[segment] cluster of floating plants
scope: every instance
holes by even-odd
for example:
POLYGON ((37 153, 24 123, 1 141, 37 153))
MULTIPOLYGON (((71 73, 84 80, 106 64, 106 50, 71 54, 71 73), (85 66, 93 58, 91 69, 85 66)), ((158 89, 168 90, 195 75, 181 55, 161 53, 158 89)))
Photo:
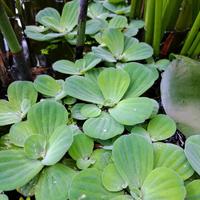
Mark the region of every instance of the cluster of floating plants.
MULTIPOLYGON (((156 62, 153 59, 153 50, 151 46, 134 37, 145 24, 140 20, 129 21, 127 17, 130 7, 122 0, 91 1, 88 10, 88 20, 86 24, 86 34, 88 39, 93 41, 90 51, 84 54, 83 58, 74 61, 66 60, 58 60, 52 65, 53 70, 62 74, 66 78, 57 80, 48 75, 39 75, 33 82, 27 81, 15 81, 8 87, 6 100, 0 100, 0 127, 9 127, 9 132, 1 137, 0 150, 0 199, 7 198, 3 192, 16 190, 24 196, 35 196, 36 200, 170 200, 191 200, 200 199, 200 135, 200 97, 199 93, 200 79, 199 62, 182 56, 175 56, 172 62, 164 59, 156 62), (161 94, 162 102, 167 115, 160 112, 159 105, 155 98, 149 97, 148 92, 158 79, 162 71, 161 94), (187 137, 184 149, 175 144, 165 142, 176 133, 177 128, 183 132, 187 137)), ((65 40, 72 45, 76 42, 79 5, 78 0, 66 3, 61 14, 53 8, 46 8, 40 11, 36 17, 37 26, 27 26, 25 32, 29 38, 40 41, 65 40)))

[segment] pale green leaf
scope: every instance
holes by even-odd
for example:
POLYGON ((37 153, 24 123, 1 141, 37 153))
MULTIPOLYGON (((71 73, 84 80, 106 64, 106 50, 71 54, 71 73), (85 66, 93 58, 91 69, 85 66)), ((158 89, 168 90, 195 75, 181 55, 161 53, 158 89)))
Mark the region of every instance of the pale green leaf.
POLYGON ((56 164, 56 165, 46 168, 42 171, 39 181, 36 187, 35 195, 37 200, 42 200, 46 199, 51 200, 61 200, 68 199, 68 194, 72 180, 76 173, 71 168, 67 167, 62 164, 56 164))
POLYGON ((87 104, 83 103, 78 103, 74 105, 71 110, 71 114, 72 118, 80 120, 84 120, 88 118, 86 117, 85 116, 81 114, 81 109, 87 104))
POLYGON ((112 154, 112 158, 117 169, 123 180, 127 182, 130 187, 140 188, 148 174, 152 171, 153 167, 153 146, 148 140, 141 136, 133 134, 129 134, 131 135, 122 136, 118 139, 115 142, 113 148, 112 154))
POLYGON ((95 169, 87 169, 82 171, 74 177, 70 190, 69 197, 70 200, 84 199, 91 200, 100 200, 111 199, 111 198, 116 196, 120 194, 118 193, 114 193, 110 192, 103 187, 101 180, 101 173, 99 170, 95 169))
POLYGON ((147 127, 147 130, 151 137, 153 141, 157 141, 166 139, 170 137, 175 134, 176 130, 176 125, 174 121, 168 116, 163 114, 158 114, 160 115, 157 115, 151 119, 147 127))
POLYGON ((200 185, 200 180, 198 179, 196 180, 195 180, 191 182, 186 185, 187 194, 186 196, 186 200, 199 200, 200 198, 200 189, 199 191, 200 185))
POLYGON ((85 77, 77 76, 72 76, 66 79, 66 90, 68 94, 69 95, 75 98, 89 102, 99 104, 103 104, 104 101, 103 96, 96 82, 92 81, 92 80, 85 77))
POLYGON ((123 96, 128 88, 130 81, 129 74, 122 69, 108 68, 106 69, 105 69, 99 74, 98 78, 98 82, 99 88, 100 88, 105 99, 104 105, 112 106, 119 102, 120 100, 123 96))
POLYGON ((141 189, 142 193, 142 198, 145 200, 182 200, 184 199, 186 195, 186 191, 185 189, 183 180, 172 170, 164 167, 160 167, 162 168, 157 168, 151 172, 145 180, 143 185, 141 189))
POLYGON ((103 171, 102 176, 102 182, 104 186, 107 190, 115 192, 120 191, 127 187, 128 186, 127 184, 120 175, 116 168, 114 164, 110 164, 106 166, 103 171))
POLYGON ((85 116, 87 118, 98 117, 101 113, 101 109, 95 105, 93 104, 85 104, 80 110, 81 115, 85 116))
POLYGON ((33 106, 30 110, 27 117, 28 119, 29 124, 35 134, 40 134, 44 135, 48 138, 53 134, 54 130, 58 127, 66 124, 68 117, 68 113, 64 106, 63 105, 52 100, 47 100, 40 102, 33 106))
POLYGON ((23 150, 7 150, 3 151, 0 151, 0 190, 6 191, 11 190, 13 190, 24 185, 29 182, 32 178, 38 174, 43 167, 43 166, 40 161, 28 159, 24 154, 23 150))
POLYGON ((70 147, 73 141, 73 133, 71 129, 68 126, 64 125, 55 129, 51 136, 50 137, 47 144, 47 148, 46 153, 44 158, 41 162, 44 164, 42 165, 53 165, 56 163, 63 157, 70 147))
POLYGON ((86 135, 87 135, 93 138, 97 138, 102 140, 106 140, 111 138, 122 133, 124 129, 123 125, 120 124, 111 117, 110 114, 106 113, 107 112, 102 112, 100 116, 95 118, 91 118, 85 121, 85 122, 83 125, 83 129, 86 135))
POLYGON ((143 122, 147 119, 149 118, 153 111, 153 105, 152 101, 148 98, 143 97, 140 97, 136 98, 129 98, 121 101, 114 107, 109 109, 109 112, 114 119, 120 123, 126 125, 135 125, 143 122))
POLYGON ((173 144, 163 143, 154 143, 154 168, 161 167, 165 167, 170 168, 175 171, 176 171, 183 180, 185 180, 192 176, 192 175, 194 172, 187 159, 184 153, 183 149, 178 146, 173 144))
POLYGON ((110 20, 108 25, 110 29, 111 28, 122 29, 128 26, 128 22, 126 17, 124 16, 117 15, 115 16, 110 20))

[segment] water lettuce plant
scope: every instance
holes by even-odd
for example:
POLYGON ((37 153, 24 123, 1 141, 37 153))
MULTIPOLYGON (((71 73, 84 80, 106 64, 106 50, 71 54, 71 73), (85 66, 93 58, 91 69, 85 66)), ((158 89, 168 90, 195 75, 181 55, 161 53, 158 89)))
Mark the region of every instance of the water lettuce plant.
POLYGON ((46 41, 55 39, 61 37, 65 36, 67 40, 67 38, 72 39, 76 33, 73 33, 75 27, 76 27, 78 20, 78 16, 77 14, 79 10, 79 7, 78 0, 74 0, 71 2, 66 3, 64 7, 61 16, 59 13, 56 9, 48 7, 38 12, 38 13, 35 18, 36 22, 37 22, 41 25, 37 26, 33 25, 29 26, 26 26, 26 28, 25 32, 27 36, 28 37, 35 40, 40 41, 46 41))

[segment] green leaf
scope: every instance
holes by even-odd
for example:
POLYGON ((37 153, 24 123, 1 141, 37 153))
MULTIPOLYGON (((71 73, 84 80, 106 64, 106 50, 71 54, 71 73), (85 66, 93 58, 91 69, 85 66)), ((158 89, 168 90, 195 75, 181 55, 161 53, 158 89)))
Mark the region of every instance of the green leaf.
POLYGON ((116 168, 114 164, 110 164, 106 166, 103 171, 102 176, 102 182, 105 188, 110 191, 113 192, 121 191, 122 190, 128 186, 127 184, 122 178, 116 168))
POLYGON ((42 161, 43 165, 53 165, 59 161, 65 154, 70 147, 73 141, 73 133, 71 129, 68 126, 64 125, 55 129, 48 141, 47 146, 46 154, 43 160, 42 161))
POLYGON ((29 124, 33 130, 34 133, 36 134, 40 134, 44 135, 48 138, 53 134, 54 130, 58 127, 66 124, 68 117, 68 113, 64 106, 63 105, 52 100, 47 100, 40 102, 33 106, 30 110, 27 117, 28 119, 29 124))
POLYGON ((34 85, 37 91, 45 95, 50 97, 54 97, 57 100, 59 100, 66 96, 66 91, 64 91, 65 83, 61 80, 56 80, 50 76, 48 75, 38 75, 34 82, 34 85))
POLYGON ((156 76, 148 67, 147 67, 141 64, 132 62, 130 63, 124 64, 124 70, 129 73, 130 79, 130 84, 128 89, 125 95, 125 98, 137 97, 141 95, 145 92, 153 85, 155 81, 158 77, 158 72, 156 76))
POLYGON ((200 184, 200 180, 198 179, 199 180, 195 180, 186 185, 187 194, 186 196, 186 200, 198 200, 200 197, 200 189, 199 191, 200 184))
POLYGON ((98 149, 94 150, 91 156, 91 159, 95 161, 95 162, 92 166, 92 168, 96 168, 98 170, 102 171, 111 161, 111 151, 103 149, 98 149))
POLYGON ((75 176, 72 182, 69 195, 69 199, 72 200, 83 199, 92 200, 96 199, 94 200, 112 199, 111 198, 116 196, 120 194, 118 193, 113 193, 106 190, 103 186, 101 180, 101 173, 99 170, 95 169, 87 169, 82 171, 77 175, 75 176))
POLYGON ((183 149, 178 146, 173 144, 163 143, 154 143, 154 168, 163 167, 171 168, 172 170, 176 171, 183 180, 185 180, 192 176, 192 175, 194 172, 187 159, 184 153, 183 149))
POLYGON ((177 56, 177 59, 172 62, 168 67, 163 74, 161 84, 161 96, 163 105, 166 113, 176 121, 178 129, 182 131, 187 137, 195 134, 199 134, 200 130, 200 123, 196 120, 200 118, 200 105, 199 101, 200 97, 199 89, 200 83, 200 73, 199 68, 200 62, 191 59, 183 56, 177 56))
POLYGON ((153 141, 157 141, 166 139, 170 137, 175 134, 176 130, 176 125, 174 121, 169 117, 168 116, 163 114, 158 114, 160 115, 157 115, 151 119, 147 127, 147 130, 151 137, 153 141))
POLYGON ((122 15, 124 14, 128 14, 130 11, 130 6, 126 6, 128 5, 126 3, 114 4, 108 2, 108 1, 104 1, 106 2, 103 2, 103 6, 110 11, 116 14, 122 15))
POLYGON ((142 42, 140 43, 135 43, 135 42, 131 44, 128 48, 124 48, 124 51, 122 55, 122 60, 123 62, 134 61, 146 59, 152 56, 153 54, 153 50, 151 46, 147 44, 142 42))
POLYGON ((0 200, 9 200, 7 195, 5 194, 0 194, 0 200))
MULTIPOLYGON (((106 49, 102 47, 98 46, 99 47, 92 47, 92 52, 100 58, 105 61, 110 62, 116 62, 116 60, 112 54, 106 49)), ((117 46, 116 48, 118 48, 117 46)))
POLYGON ((127 195, 121 195, 116 197, 111 199, 112 200, 133 200, 133 198, 131 196, 127 195))
POLYGON ((69 150, 69 154, 74 160, 83 159, 88 159, 91 155, 93 151, 94 145, 94 141, 90 138, 84 134, 82 133, 83 134, 78 134, 74 136, 74 140, 69 150))
POLYGON ((68 60, 58 60, 60 61, 56 61, 53 65, 52 67, 54 71, 57 71, 61 73, 74 75, 78 75, 80 74, 78 66, 77 66, 72 62, 68 60))
POLYGON ((72 118, 80 120, 84 120, 88 118, 86 117, 85 116, 81 114, 81 109, 87 104, 83 103, 78 103, 74 105, 71 110, 71 114, 72 118))
POLYGON ((120 100, 123 96, 128 88, 130 81, 129 75, 123 69, 107 68, 108 69, 104 69, 99 75, 98 78, 98 82, 99 88, 100 88, 105 99, 104 105, 114 105, 120 101, 120 100))
POLYGON ((35 134, 30 136, 29 136, 26 140, 24 144, 24 151, 27 157, 31 159, 35 159, 44 158, 46 151, 46 139, 44 135, 35 134))
POLYGON ((109 15, 109 11, 103 7, 102 3, 97 2, 93 3, 95 2, 91 2, 88 7, 88 12, 87 14, 90 18, 95 19, 106 19, 109 15))
POLYGON ((66 90, 68 94, 69 95, 75 98, 89 102, 99 104, 103 104, 104 100, 101 92, 96 82, 92 81, 92 80, 85 77, 77 76, 72 76, 66 79, 66 90))
POLYGON ((128 22, 126 17, 124 16, 117 15, 115 16, 110 20, 108 26, 110 27, 108 28, 122 29, 128 26, 128 22))
POLYGON ((116 29, 106 29, 104 32, 102 38, 103 36, 103 41, 108 48, 112 53, 115 56, 113 57, 120 58, 118 57, 122 54, 124 47, 124 36, 122 32, 120 30, 116 29))
POLYGON ((72 31, 75 26, 77 25, 78 21, 78 14, 76 13, 79 13, 79 1, 75 0, 74 1, 66 3, 63 9, 60 22, 60 25, 66 29, 67 29, 68 32, 72 31))
POLYGON ((8 98, 10 103, 15 106, 19 108, 21 107, 21 104, 25 98, 26 99, 29 100, 31 105, 35 104, 37 100, 37 92, 34 87, 32 82, 26 81, 15 81, 9 85, 7 93, 8 93, 8 98))
POLYGON ((186 192, 183 181, 173 170, 166 168, 162 167, 160 168, 154 169, 148 176, 145 180, 143 185, 141 189, 142 193, 142 198, 145 200, 172 200, 182 200, 185 198, 186 192))
POLYGON ((109 112, 113 118, 121 124, 128 125, 135 125, 143 122, 150 117, 151 114, 153 110, 153 105, 152 101, 148 98, 143 97, 139 97, 137 98, 131 98, 120 101, 114 108, 110 108, 109 111, 109 112))
POLYGON ((147 176, 151 171, 153 168, 153 146, 148 140, 141 136, 133 134, 130 135, 122 136, 118 139, 115 142, 113 148, 112 154, 112 158, 117 169, 119 173, 123 179, 130 187, 139 188, 141 187, 144 181, 147 176))
POLYGON ((13 190, 24 185, 29 182, 32 178, 38 174, 43 167, 43 166, 40 161, 28 159, 24 154, 23 150, 7 150, 3 151, 0 151, 0 190, 6 191, 11 190, 13 190))
POLYGON ((11 124, 16 123, 21 121, 23 117, 22 115, 15 106, 14 106, 9 102, 5 100, 0 100, 0 126, 8 125, 11 124))
POLYGON ((185 147, 185 154, 189 162, 195 171, 200 175, 200 136, 198 135, 193 135, 195 136, 191 136, 186 140, 185 147))
POLYGON ((161 59, 159 60, 155 63, 155 64, 159 71, 165 71, 169 65, 170 63, 171 62, 167 59, 161 59))
POLYGON ((67 97, 63 99, 63 103, 66 105, 71 105, 75 104, 77 100, 75 98, 68 96, 67 97))
POLYGON ((60 21, 60 15, 59 13, 56 9, 48 7, 38 12, 36 16, 36 21, 42 24, 43 24, 43 17, 53 17, 57 22, 58 25, 60 21))
POLYGON ((46 199, 51 200, 61 200, 68 199, 68 194, 72 180, 76 173, 71 168, 67 167, 62 164, 56 164, 56 165, 46 168, 45 168, 41 174, 39 181, 36 187, 35 195, 37 200, 42 200, 46 199))
POLYGON ((97 138, 102 140, 106 140, 111 138, 124 132, 124 127, 121 125, 111 117, 108 113, 104 112, 102 112, 100 116, 95 118, 91 118, 85 121, 85 122, 83 125, 83 129, 86 135, 87 135, 93 138, 97 138))
POLYGON ((93 104, 86 104, 80 109, 80 113, 84 116, 88 118, 97 117, 101 114, 101 109, 95 105, 93 104))
POLYGON ((101 31, 105 29, 108 25, 107 21, 103 19, 100 19, 97 18, 89 20, 86 22, 86 27, 85 34, 87 35, 89 35, 94 36, 92 35, 99 33, 97 32, 101 33, 101 31))

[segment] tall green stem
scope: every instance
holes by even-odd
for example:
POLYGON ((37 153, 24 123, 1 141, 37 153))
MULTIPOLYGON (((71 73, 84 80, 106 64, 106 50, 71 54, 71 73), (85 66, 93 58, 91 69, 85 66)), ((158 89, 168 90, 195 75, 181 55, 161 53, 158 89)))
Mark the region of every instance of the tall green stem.
POLYGON ((189 50, 188 51, 187 55, 191 56, 194 52, 198 45, 200 45, 200 32, 199 32, 196 37, 189 50))
POLYGON ((0 2, 4 7, 9 16, 15 16, 15 14, 13 12, 5 2, 6 1, 2 0, 0 2))
POLYGON ((6 12, 0 0, 0 29, 4 37, 5 38, 10 49, 13 54, 13 57, 14 65, 12 68, 12 75, 14 79, 22 79, 20 80, 26 79, 30 79, 30 72, 28 66, 27 67, 28 62, 26 62, 22 49, 18 41, 15 33, 12 27, 6 12))
POLYGON ((154 27, 154 12, 155 4, 155 0, 146 0, 145 3, 145 42, 151 44, 152 44, 153 33, 154 27))
POLYGON ((182 55, 186 54, 188 49, 189 49, 192 43, 197 35, 198 31, 199 33, 200 25, 200 12, 199 10, 198 16, 197 16, 193 25, 186 38, 186 40, 182 49, 181 52, 182 55))
POLYGON ((135 18, 139 18, 141 15, 141 9, 143 1, 144 0, 131 0, 131 6, 130 15, 129 16, 130 20, 135 18))
POLYGON ((192 55, 192 57, 195 57, 200 55, 200 45, 197 45, 197 46, 192 55))
POLYGON ((87 12, 88 4, 88 0, 80 0, 80 10, 78 22, 77 40, 76 49, 76 59, 78 59, 82 58, 83 54, 84 45, 85 41, 85 32, 86 24, 87 12))
POLYGON ((155 13, 154 26, 153 43, 154 54, 157 55, 159 55, 160 49, 161 34, 162 26, 162 14, 163 2, 159 0, 155 0, 155 13))

